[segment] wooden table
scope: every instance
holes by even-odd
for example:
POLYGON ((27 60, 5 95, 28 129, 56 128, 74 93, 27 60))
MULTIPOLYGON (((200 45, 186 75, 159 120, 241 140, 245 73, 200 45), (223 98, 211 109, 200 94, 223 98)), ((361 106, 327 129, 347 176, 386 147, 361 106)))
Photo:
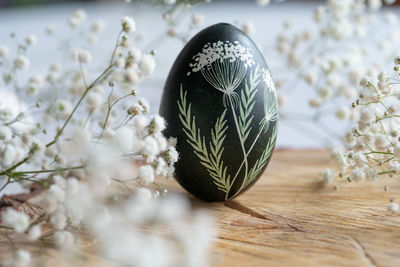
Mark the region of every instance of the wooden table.
POLYGON ((230 202, 223 204, 214 204, 209 207, 218 219, 219 237, 214 248, 216 266, 323 266, 330 265, 353 266, 400 266, 400 216, 387 211, 385 205, 389 203, 390 197, 400 197, 400 182, 396 179, 387 177, 375 183, 351 184, 344 184, 337 190, 323 186, 319 178, 319 173, 332 164, 328 151, 302 151, 280 150, 275 153, 269 167, 256 185, 245 194, 230 202), (384 185, 389 185, 389 192, 384 191, 384 185))
MULTIPOLYGON (((400 266, 400 216, 387 211, 385 206, 392 197, 400 197, 400 184, 397 178, 386 177, 374 183, 344 184, 337 190, 332 187, 324 187, 320 181, 319 173, 332 164, 327 151, 304 151, 280 150, 275 152, 269 167, 255 186, 243 195, 232 201, 225 203, 205 203, 192 198, 193 206, 208 209, 217 219, 218 237, 212 249, 212 261, 214 266, 325 266, 329 265, 354 266, 400 266), (385 185, 389 186, 389 192, 382 190, 385 185)), ((184 192, 173 180, 164 185, 172 191, 184 192)), ((5 255, 5 242, 0 240, 0 258, 5 255)), ((58 259, 52 251, 52 259, 58 259)))

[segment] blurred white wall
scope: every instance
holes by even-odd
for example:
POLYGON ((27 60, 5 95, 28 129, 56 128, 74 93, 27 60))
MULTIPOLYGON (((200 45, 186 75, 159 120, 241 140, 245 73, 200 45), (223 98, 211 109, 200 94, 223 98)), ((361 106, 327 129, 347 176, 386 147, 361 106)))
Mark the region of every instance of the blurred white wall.
MULTIPOLYGON (((138 44, 138 46, 156 50, 157 70, 153 78, 145 81, 139 88, 139 93, 150 101, 153 111, 157 111, 164 81, 175 58, 183 46, 182 42, 178 40, 165 38, 166 27, 161 15, 161 10, 144 4, 127 4, 121 0, 103 2, 85 3, 76 2, 20 8, 12 8, 0 9, 0 44, 6 44, 10 43, 9 33, 16 32, 18 38, 22 38, 31 33, 38 35, 38 42, 31 52, 31 71, 38 73, 46 69, 49 63, 56 61, 62 62, 62 58, 56 58, 53 50, 56 46, 54 42, 45 37, 44 28, 51 23, 56 30, 56 34, 66 36, 70 33, 64 30, 66 21, 76 8, 84 8, 88 14, 88 21, 100 18, 107 22, 106 29, 93 52, 94 57, 104 58, 112 48, 119 29, 120 17, 126 15, 132 16, 136 19, 138 32, 143 38, 138 44)), ((318 4, 318 1, 312 2, 289 1, 284 3, 275 3, 266 7, 259 7, 253 1, 241 2, 223 1, 209 4, 203 3, 193 8, 193 12, 188 14, 189 20, 192 13, 202 13, 205 17, 204 27, 219 22, 229 22, 239 26, 243 23, 251 21, 255 27, 255 33, 251 36, 264 50, 266 59, 272 69, 273 77, 280 76, 279 69, 275 69, 274 65, 279 65, 279 58, 274 57, 272 51, 275 38, 284 20, 288 19, 293 22, 293 28, 308 28, 310 24, 314 7, 318 4)), ((312 122, 303 130, 299 130, 299 125, 292 121, 289 123, 281 121, 278 142, 279 147, 322 147, 329 136, 324 132, 320 134, 309 133, 307 127, 313 128, 312 122)), ((288 110, 294 113, 305 113, 309 112, 308 101, 311 92, 297 88, 293 93, 292 101, 288 103, 288 110)), ((325 123, 335 130, 336 122, 333 118, 325 123)), ((192 32, 197 32, 200 28, 192 32)))

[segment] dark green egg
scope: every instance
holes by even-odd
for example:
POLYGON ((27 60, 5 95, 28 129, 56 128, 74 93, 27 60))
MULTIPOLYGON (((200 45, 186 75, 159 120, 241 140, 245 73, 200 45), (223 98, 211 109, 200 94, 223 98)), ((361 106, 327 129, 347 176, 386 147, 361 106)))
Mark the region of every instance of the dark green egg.
POLYGON ((275 145, 277 133, 278 109, 274 84, 263 56, 255 44, 244 32, 227 23, 220 23, 204 29, 189 41, 177 58, 168 76, 161 101, 160 113, 167 121, 166 136, 177 138, 177 150, 181 156, 176 165, 176 179, 187 191, 199 198, 208 201, 223 201, 234 198, 247 190, 259 179, 270 159, 275 145))

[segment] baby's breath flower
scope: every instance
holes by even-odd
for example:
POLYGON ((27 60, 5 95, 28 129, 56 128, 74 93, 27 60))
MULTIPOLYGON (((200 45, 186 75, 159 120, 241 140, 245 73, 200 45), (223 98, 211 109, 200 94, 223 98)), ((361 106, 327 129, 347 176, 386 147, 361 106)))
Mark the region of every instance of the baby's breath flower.
POLYGON ((400 65, 400 56, 396 56, 398 57, 395 57, 394 62, 395 65, 400 65))
POLYGON ((324 6, 318 6, 314 11, 314 19, 317 23, 321 22, 324 18, 326 13, 326 7, 324 6))
POLYGON ((359 151, 359 152, 353 154, 352 157, 353 160, 355 164, 355 166, 360 167, 364 167, 367 162, 367 159, 363 152, 359 151))
POLYGON ((2 166, 7 168, 11 166, 13 162, 15 162, 17 158, 17 154, 18 150, 17 149, 14 145, 8 143, 2 151, 0 151, 0 155, 2 156, 2 162, 0 163, 2 166))
POLYGON ((73 108, 71 103, 65 100, 60 99, 56 101, 55 106, 55 114, 58 118, 62 118, 64 119, 68 117, 72 111, 72 107, 73 108))
POLYGON ((148 113, 150 108, 149 104, 146 99, 141 98, 138 100, 138 104, 142 107, 142 112, 144 113, 148 113))
POLYGON ((311 85, 312 85, 316 82, 317 78, 317 77, 315 73, 316 72, 310 72, 312 71, 308 72, 309 73, 305 74, 304 78, 307 83, 311 85))
POLYGON ((13 134, 11 129, 8 127, 4 126, 0 126, 0 140, 4 141, 2 142, 7 142, 11 140, 13 134))
POLYGON ((346 120, 348 118, 349 114, 349 109, 346 107, 341 107, 335 114, 338 119, 342 120, 346 120))
POLYGON ((371 181, 376 181, 378 178, 378 172, 373 168, 368 168, 366 172, 366 178, 371 181))
POLYGON ((78 61, 84 64, 90 63, 92 59, 92 56, 89 51, 77 49, 75 49, 72 56, 74 60, 78 61))
POLYGON ((89 94, 86 100, 90 108, 93 109, 97 108, 101 103, 102 101, 102 97, 99 93, 95 92, 93 92, 89 94))
POLYGON ((126 77, 128 81, 132 84, 138 84, 141 80, 142 78, 137 69, 132 67, 133 68, 128 68, 126 72, 126 77))
POLYGON ((160 152, 159 147, 157 140, 153 137, 151 136, 147 136, 144 140, 142 152, 147 158, 147 162, 152 162, 155 160, 155 156, 160 152))
POLYGON ((74 237, 71 232, 65 231, 59 231, 54 233, 53 238, 54 242, 56 246, 65 249, 70 249, 71 247, 74 243, 75 242, 74 237))
POLYGON ((36 35, 30 34, 32 35, 27 36, 25 40, 26 44, 31 45, 35 45, 37 43, 37 39, 36 35))
POLYGON ((0 45, 0 58, 7 58, 9 54, 9 50, 10 50, 8 46, 2 45, 0 45))
POLYGON ((143 55, 139 64, 139 67, 144 75, 149 75, 153 73, 156 67, 156 64, 153 56, 151 55, 143 55))
POLYGON ((166 123, 163 117, 162 117, 158 115, 154 115, 153 119, 151 123, 153 124, 154 130, 157 133, 159 133, 163 131, 166 127, 166 123))
POLYGON ((61 203, 64 201, 65 197, 65 193, 62 188, 61 189, 58 185, 52 184, 54 185, 51 185, 47 193, 47 197, 56 201, 61 203))
POLYGON ((63 230, 66 226, 67 222, 67 218, 61 213, 56 213, 52 215, 50 219, 50 223, 53 225, 56 230, 63 230))
POLYGON ((139 169, 139 178, 140 182, 144 185, 147 185, 153 182, 154 180, 154 169, 149 165, 144 165, 146 166, 141 166, 139 169))
POLYGON ((332 184, 333 181, 335 176, 335 172, 331 169, 327 168, 327 170, 326 168, 322 175, 323 183, 327 185, 332 184))
POLYGON ((399 208, 399 205, 397 203, 393 202, 387 205, 387 210, 394 213, 398 212, 399 208))
POLYGON ((78 20, 82 21, 86 19, 87 15, 86 11, 82 9, 76 9, 73 14, 73 17, 77 18, 78 20))
POLYGON ((358 167, 353 169, 351 177, 352 179, 353 180, 357 182, 363 181, 365 178, 365 170, 362 168, 358 168, 358 167))
POLYGON ((159 157, 156 163, 155 174, 159 176, 167 176, 168 172, 168 167, 166 162, 163 158, 159 157))
POLYGON ((346 157, 342 152, 338 151, 333 151, 331 157, 335 160, 338 165, 339 169, 343 172, 346 170, 349 165, 348 166, 348 161, 346 157))
POLYGON ((400 171, 400 163, 396 160, 391 160, 390 162, 389 160, 388 166, 389 170, 395 172, 397 175, 400 171))
POLYGON ((105 22, 103 20, 99 19, 100 20, 96 20, 92 25, 91 30, 96 33, 97 33, 101 32, 104 28, 105 26, 105 22))
POLYGON ((192 23, 197 26, 201 26, 203 24, 204 20, 204 16, 202 14, 196 13, 198 14, 194 14, 192 18, 192 23))
POLYGON ((20 267, 25 267, 30 265, 31 260, 31 256, 30 252, 20 249, 18 249, 15 253, 13 259, 13 265, 11 266, 20 267))
POLYGON ((133 18, 132 17, 124 16, 126 17, 122 17, 121 20, 122 29, 125 33, 129 34, 135 31, 136 31, 136 24, 133 18))
MULTIPOLYGON (((42 236, 42 225, 47 223, 56 248, 71 249, 75 243, 75 238, 68 229, 81 229, 99 240, 107 255, 111 255, 124 265, 129 265, 133 262, 142 262, 144 256, 151 266, 161 253, 165 262, 171 257, 158 246, 159 242, 147 241, 152 236, 164 242, 165 238, 156 232, 150 234, 137 231, 143 222, 152 227, 162 223, 165 227, 173 229, 174 240, 180 248, 187 245, 179 238, 184 235, 184 230, 172 226, 174 217, 185 225, 192 220, 185 220, 189 215, 184 199, 175 200, 163 205, 164 198, 156 198, 168 192, 155 183, 159 176, 172 177, 174 173, 174 164, 178 159, 178 153, 175 148, 176 141, 168 140, 162 133, 166 126, 165 120, 158 115, 148 115, 151 105, 144 99, 132 100, 138 90, 131 86, 156 70, 154 52, 143 54, 141 50, 132 46, 127 34, 137 30, 133 18, 126 17, 121 20, 123 33, 116 44, 115 53, 111 56, 112 62, 103 69, 100 76, 93 76, 90 68, 83 69, 69 62, 89 63, 92 57, 89 51, 67 48, 67 53, 72 52, 72 60, 67 58, 63 62, 63 66, 53 63, 45 73, 33 75, 29 74, 19 81, 18 70, 29 67, 29 59, 25 56, 30 46, 36 43, 36 37, 32 35, 25 38, 16 50, 16 57, 10 61, 6 59, 9 53, 9 47, 0 46, 0 63, 4 68, 2 75, 6 89, 0 92, 0 110, 0 172, 1 186, 8 187, 7 181, 17 182, 25 189, 32 185, 34 180, 42 184, 45 191, 31 224, 28 214, 10 208, 1 212, 1 223, 15 232, 24 233, 25 240, 35 245, 42 236), (110 191, 114 182, 122 185, 136 196, 129 200, 110 191), (141 188, 136 190, 136 181, 146 187, 154 183, 158 189, 141 188), (8 92, 17 92, 15 98, 7 99, 8 92), (146 165, 139 167, 144 158, 146 165), (37 97, 31 96, 40 92, 37 97)), ((105 23, 100 20, 87 27, 81 27, 73 34, 84 40, 96 41, 105 23)), ((84 10, 76 10, 67 22, 75 30, 87 17, 84 10)), ((18 266, 29 265, 30 254, 22 251, 12 264, 18 266)), ((200 25, 204 19, 201 15, 193 15, 190 25, 200 25)), ((57 36, 63 39, 74 47, 74 39, 57 36)), ((56 31, 50 27, 47 34, 52 35, 56 31)), ((81 239, 79 230, 76 239, 81 239)))
POLYGON ((400 144, 396 144, 393 150, 393 152, 395 156, 399 161, 400 159, 400 144))
POLYGON ((179 155, 174 146, 170 146, 168 149, 168 156, 167 158, 169 163, 172 164, 178 161, 179 155))
POLYGON ((174 27, 170 27, 167 32, 167 35, 170 37, 176 37, 178 34, 178 29, 174 27))
POLYGON ((19 233, 23 233, 24 232, 28 229, 29 225, 29 217, 25 213, 14 210, 16 209, 9 208, 7 209, 1 213, 1 221, 2 221, 4 225, 14 228, 15 231, 19 233))
POLYGON ((21 55, 19 56, 14 60, 14 64, 15 68, 20 69, 25 69, 29 68, 30 62, 28 58, 25 56, 21 55))
POLYGON ((383 149, 388 148, 386 147, 390 144, 389 143, 386 136, 383 134, 376 134, 375 137, 375 147, 382 150, 383 149))
POLYGON ((30 230, 28 232, 28 240, 30 241, 34 241, 38 240, 41 236, 42 234, 41 227, 39 225, 36 225, 32 226, 30 230))
POLYGON ((244 24, 243 23, 242 27, 241 27, 244 32, 249 35, 255 34, 255 27, 253 23, 252 22, 248 22, 244 24))
POLYGON ((352 132, 347 132, 345 135, 344 140, 346 144, 350 145, 354 145, 356 143, 356 139, 354 133, 352 132))

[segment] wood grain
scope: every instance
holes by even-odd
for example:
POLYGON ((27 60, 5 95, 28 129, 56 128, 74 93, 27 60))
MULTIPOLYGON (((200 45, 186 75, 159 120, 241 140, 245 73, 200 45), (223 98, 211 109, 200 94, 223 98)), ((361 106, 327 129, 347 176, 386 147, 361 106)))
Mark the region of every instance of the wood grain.
MULTIPOLYGON (((194 207, 209 210, 217 219, 218 235, 212 250, 212 260, 213 266, 325 266, 339 265, 344 266, 400 266, 400 216, 387 211, 385 205, 389 203, 390 198, 399 196, 400 184, 397 178, 386 177, 374 183, 343 184, 337 191, 332 187, 324 187, 319 180, 319 173, 331 164, 328 151, 306 151, 280 150, 275 152, 269 167, 255 186, 235 200, 224 203, 205 203, 190 197, 194 207), (390 187, 389 193, 382 190, 385 185, 390 187)), ((90 250, 94 245, 89 239, 85 257, 86 266, 93 266, 93 261, 103 263, 104 259, 97 259, 90 255, 90 250)), ((49 247, 47 251, 39 252, 48 256, 50 261, 61 263, 55 250, 49 247)), ((169 190, 184 193, 176 182, 169 180, 164 184, 169 190)), ((7 241, 0 239, 0 259, 8 255, 7 241)))

